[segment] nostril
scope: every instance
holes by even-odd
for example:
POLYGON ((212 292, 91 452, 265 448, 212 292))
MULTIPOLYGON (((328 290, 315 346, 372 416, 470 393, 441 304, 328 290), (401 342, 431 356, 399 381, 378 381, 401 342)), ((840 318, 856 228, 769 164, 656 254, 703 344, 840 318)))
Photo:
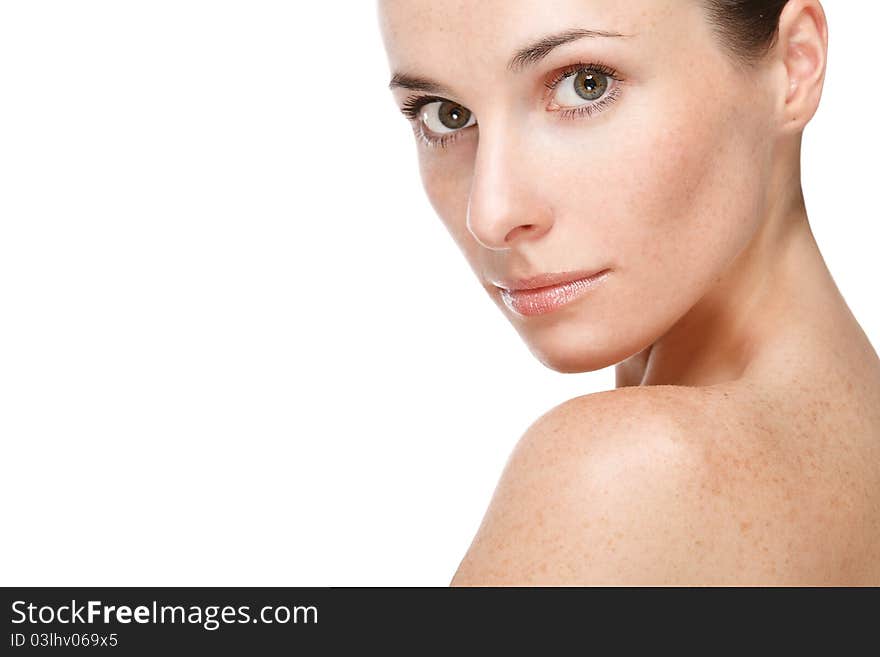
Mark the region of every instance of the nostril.
POLYGON ((529 224, 525 225, 521 225, 516 227, 509 232, 507 236, 506 241, 510 241, 514 236, 518 235, 520 231, 529 232, 533 231, 535 228, 535 224, 529 224))

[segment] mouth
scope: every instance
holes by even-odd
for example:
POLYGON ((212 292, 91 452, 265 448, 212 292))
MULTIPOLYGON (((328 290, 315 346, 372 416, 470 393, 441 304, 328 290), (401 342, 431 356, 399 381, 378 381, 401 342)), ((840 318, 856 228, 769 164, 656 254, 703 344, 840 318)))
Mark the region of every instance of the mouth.
POLYGON ((555 274, 544 274, 526 279, 520 279, 503 283, 492 282, 500 291, 501 297, 507 307, 515 313, 525 316, 533 316, 547 314, 565 306, 586 294, 604 280, 611 270, 606 268, 597 272, 566 272, 555 274))

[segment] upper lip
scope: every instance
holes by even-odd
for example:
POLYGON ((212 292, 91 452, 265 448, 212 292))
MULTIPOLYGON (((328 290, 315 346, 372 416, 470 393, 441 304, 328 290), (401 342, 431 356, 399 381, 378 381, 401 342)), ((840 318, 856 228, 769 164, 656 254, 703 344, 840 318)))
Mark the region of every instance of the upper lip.
POLYGON ((572 271, 553 273, 546 273, 524 278, 502 278, 491 280, 495 286, 509 291, 524 290, 528 290, 558 285, 594 276, 605 271, 605 269, 589 271, 589 270, 572 271))

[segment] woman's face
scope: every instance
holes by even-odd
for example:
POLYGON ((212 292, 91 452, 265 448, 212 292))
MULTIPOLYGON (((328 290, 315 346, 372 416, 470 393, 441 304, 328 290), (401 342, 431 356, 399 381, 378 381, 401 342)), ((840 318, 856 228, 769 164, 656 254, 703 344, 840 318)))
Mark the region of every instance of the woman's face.
POLYGON ((434 99, 418 108, 412 122, 417 138, 420 173, 429 199, 484 287, 542 363, 560 372, 593 371, 619 362, 651 345, 716 286, 735 256, 748 244, 762 220, 773 151, 778 85, 766 84, 773 67, 739 68, 721 47, 698 0, 552 0, 512 0, 448 1, 380 0, 379 16, 391 68, 405 83, 417 78, 435 83, 441 89, 392 88, 398 106, 413 108, 422 97, 434 99), (586 274, 608 270, 598 283, 573 300, 557 307, 527 300, 509 305, 499 286, 541 274, 577 271, 586 274), (573 30, 600 32, 536 51, 508 66, 515 53, 544 37, 573 30), (443 146, 424 141, 445 138, 443 146))

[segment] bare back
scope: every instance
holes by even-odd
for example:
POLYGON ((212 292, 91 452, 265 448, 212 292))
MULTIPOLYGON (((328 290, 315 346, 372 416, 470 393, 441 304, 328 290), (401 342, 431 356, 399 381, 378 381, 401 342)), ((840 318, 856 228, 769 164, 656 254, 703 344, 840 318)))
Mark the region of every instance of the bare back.
POLYGON ((752 536, 758 555, 768 559, 768 575, 779 575, 782 581, 805 584, 880 585, 880 368, 871 353, 857 353, 871 347, 860 341, 841 341, 826 352, 811 351, 812 362, 792 360, 798 350, 784 350, 762 364, 763 370, 740 381, 702 388, 667 387, 676 391, 677 402, 687 399, 681 417, 691 435, 700 442, 716 488, 708 492, 708 499, 724 499, 726 507, 718 510, 737 516, 734 525, 742 536, 752 536))
POLYGON ((549 412, 526 432, 510 459, 481 526, 451 584, 572 584, 880 585, 880 387, 880 369, 869 343, 843 336, 837 346, 822 352, 790 340, 773 354, 766 353, 745 378, 710 386, 653 385, 624 387, 574 398, 549 412), (804 353, 816 356, 808 363, 804 353))

